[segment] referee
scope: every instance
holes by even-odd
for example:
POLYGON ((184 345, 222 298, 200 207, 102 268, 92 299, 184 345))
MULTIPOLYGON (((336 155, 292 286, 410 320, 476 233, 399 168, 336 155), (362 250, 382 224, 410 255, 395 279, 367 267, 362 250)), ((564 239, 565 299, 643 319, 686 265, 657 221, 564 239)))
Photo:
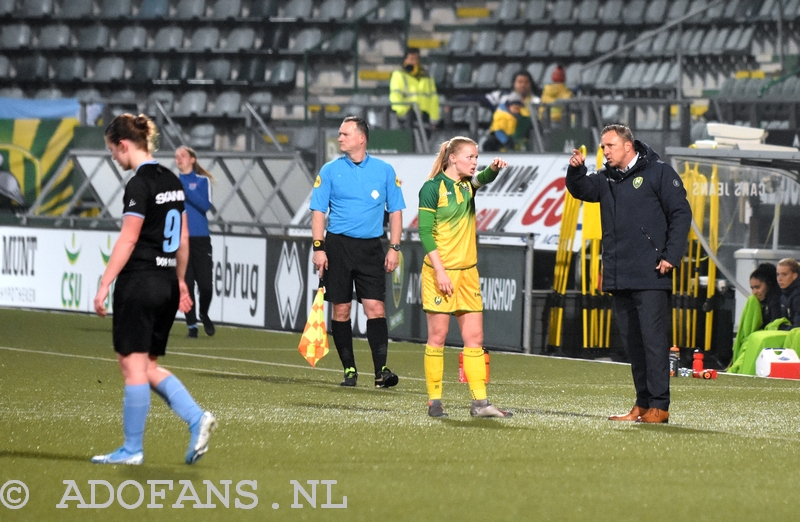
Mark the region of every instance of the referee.
POLYGON ((344 369, 344 379, 340 386, 356 386, 358 374, 354 356, 351 317, 351 306, 354 284, 358 301, 362 304, 367 317, 367 337, 372 353, 376 388, 386 388, 396 386, 399 377, 386 367, 388 344, 388 328, 385 316, 385 273, 397 269, 402 231, 402 210, 405 206, 400 184, 391 165, 366 153, 369 131, 366 121, 361 117, 349 116, 343 120, 339 130, 338 142, 343 156, 324 165, 317 176, 312 193, 310 208, 312 212, 313 262, 322 278, 325 273, 325 299, 333 305, 331 332, 344 369), (384 254, 382 243, 384 212, 389 212, 390 247, 384 254), (326 214, 329 215, 326 235, 326 214))

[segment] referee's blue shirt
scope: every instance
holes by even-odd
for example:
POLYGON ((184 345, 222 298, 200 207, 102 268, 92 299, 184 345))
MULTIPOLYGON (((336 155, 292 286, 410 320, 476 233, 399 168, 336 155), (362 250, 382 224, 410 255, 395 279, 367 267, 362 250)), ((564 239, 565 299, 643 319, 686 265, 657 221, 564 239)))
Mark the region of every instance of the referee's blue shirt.
POLYGON ((356 165, 346 155, 325 164, 319 172, 312 191, 310 209, 326 213, 330 210, 327 230, 332 233, 345 235, 352 238, 369 239, 383 236, 384 211, 391 213, 405 209, 405 204, 399 181, 391 165, 367 154, 364 160, 356 165))

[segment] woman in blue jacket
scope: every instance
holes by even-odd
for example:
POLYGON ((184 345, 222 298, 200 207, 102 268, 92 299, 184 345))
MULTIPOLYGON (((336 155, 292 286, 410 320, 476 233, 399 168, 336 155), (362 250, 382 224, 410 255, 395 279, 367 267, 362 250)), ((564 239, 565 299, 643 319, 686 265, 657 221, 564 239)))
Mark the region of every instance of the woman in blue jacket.
MULTIPOLYGON (((186 213, 188 217, 190 256, 185 278, 191 297, 195 295, 194 288, 196 282, 199 293, 199 317, 208 336, 215 335, 215 327, 208 315, 209 308, 213 293, 212 280, 213 263, 212 250, 206 213, 211 209, 211 174, 198 164, 195 151, 187 146, 182 146, 175 150, 176 165, 180 173, 180 180, 184 188, 186 213)), ((194 304, 185 315, 188 328, 188 338, 198 338, 197 318, 194 304)))

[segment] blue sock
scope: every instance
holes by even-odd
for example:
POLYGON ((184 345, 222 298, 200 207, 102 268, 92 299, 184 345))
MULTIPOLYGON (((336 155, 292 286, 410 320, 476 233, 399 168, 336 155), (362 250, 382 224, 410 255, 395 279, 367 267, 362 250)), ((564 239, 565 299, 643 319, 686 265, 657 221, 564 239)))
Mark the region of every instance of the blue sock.
POLYGON ((150 388, 148 384, 143 384, 139 385, 126 385, 124 394, 123 405, 123 430, 125 438, 124 449, 130 453, 137 453, 143 451, 143 436, 145 428, 145 424, 150 405, 150 388))
POLYGON ((173 375, 164 378, 154 390, 172 409, 182 420, 188 424, 190 428, 199 421, 203 413, 201 409, 191 396, 188 391, 178 378, 173 375))

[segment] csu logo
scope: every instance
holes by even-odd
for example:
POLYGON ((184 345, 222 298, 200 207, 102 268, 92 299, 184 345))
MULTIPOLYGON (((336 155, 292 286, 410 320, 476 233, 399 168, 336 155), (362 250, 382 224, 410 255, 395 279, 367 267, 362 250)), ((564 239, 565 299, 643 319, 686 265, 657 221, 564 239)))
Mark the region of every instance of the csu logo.
POLYGON ((275 277, 275 291, 280 318, 281 326, 286 327, 287 321, 291 328, 295 327, 304 289, 304 284, 301 266, 297 250, 297 243, 292 243, 290 248, 288 243, 284 242, 281 248, 281 253, 275 277))

